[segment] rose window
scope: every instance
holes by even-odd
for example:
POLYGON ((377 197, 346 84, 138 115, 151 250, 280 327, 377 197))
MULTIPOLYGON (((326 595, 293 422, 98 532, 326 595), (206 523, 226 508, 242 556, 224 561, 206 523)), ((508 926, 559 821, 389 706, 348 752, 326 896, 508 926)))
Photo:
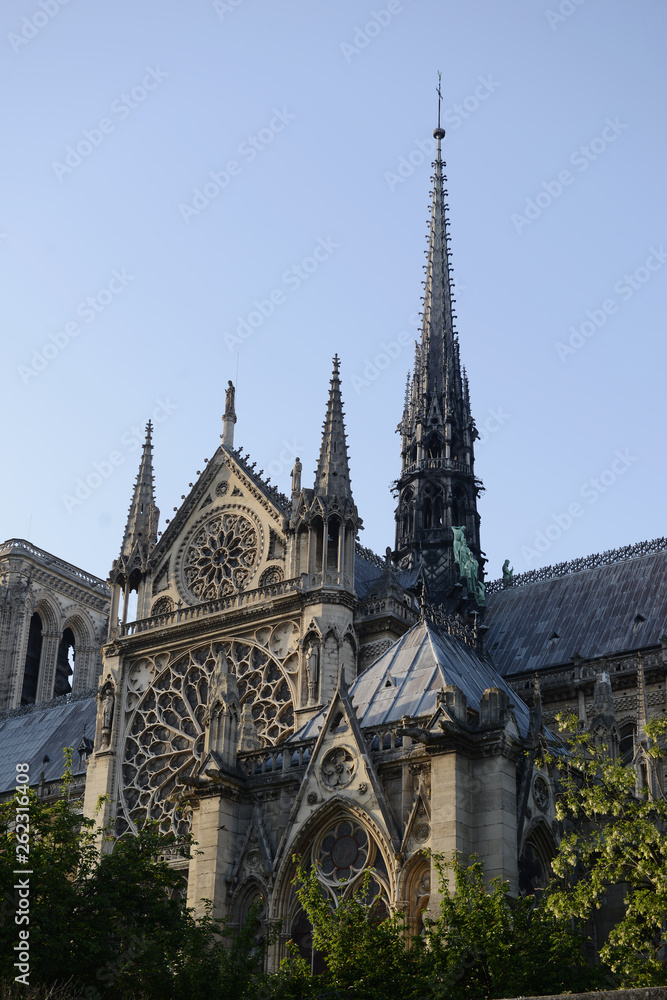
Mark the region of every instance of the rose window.
POLYGON ((119 832, 140 828, 148 819, 158 822, 163 832, 185 833, 189 828, 189 817, 175 810, 175 798, 187 790, 186 780, 192 775, 202 757, 209 683, 217 652, 221 649, 236 677, 241 703, 249 702, 256 729, 264 744, 271 745, 284 739, 293 732, 293 708, 289 686, 277 661, 263 648, 240 641, 232 641, 210 644, 180 655, 158 672, 130 715, 123 757, 123 774, 119 832))
POLYGON ((203 601, 217 599, 237 592, 243 588, 251 577, 259 558, 259 541, 258 530, 248 518, 236 512, 225 512, 215 516, 199 529, 186 549, 183 569, 186 582, 190 591, 203 601))
POLYGON ((350 751, 344 747, 336 747, 327 753, 322 762, 321 770, 323 783, 330 789, 335 789, 345 787, 353 780, 356 769, 356 762, 350 751))
POLYGON ((321 877, 328 882, 338 883, 352 879, 371 863, 375 852, 366 832, 360 825, 352 821, 342 821, 327 833, 321 843, 318 855, 321 877))

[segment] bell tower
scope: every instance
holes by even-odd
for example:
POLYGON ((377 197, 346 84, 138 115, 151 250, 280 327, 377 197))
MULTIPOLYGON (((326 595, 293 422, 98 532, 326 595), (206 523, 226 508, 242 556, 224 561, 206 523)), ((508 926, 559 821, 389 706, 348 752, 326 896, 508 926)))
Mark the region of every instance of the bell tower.
POLYGON ((395 485, 397 493, 395 557, 399 567, 420 572, 426 583, 428 600, 458 611, 477 610, 484 604, 483 557, 480 547, 477 499, 482 487, 474 472, 474 442, 478 435, 470 409, 468 379, 460 361, 458 336, 454 326, 453 300, 450 274, 448 205, 441 145, 446 131, 440 126, 440 101, 437 127, 433 133, 436 143, 421 338, 416 344, 413 374, 408 376, 402 420, 397 429, 401 436, 401 474, 395 485))

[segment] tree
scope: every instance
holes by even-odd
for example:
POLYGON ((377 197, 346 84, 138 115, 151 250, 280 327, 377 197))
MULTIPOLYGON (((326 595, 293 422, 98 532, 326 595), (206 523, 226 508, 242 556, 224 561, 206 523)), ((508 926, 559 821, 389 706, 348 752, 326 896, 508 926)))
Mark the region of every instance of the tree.
MULTIPOLYGON (((666 952, 667 898, 667 802, 657 783, 650 781, 638 790, 636 769, 613 758, 605 745, 597 744, 591 734, 578 731, 578 718, 565 714, 557 718, 566 737, 567 755, 547 753, 546 764, 557 768, 561 779, 556 814, 567 828, 553 863, 554 878, 544 904, 557 920, 573 919, 581 922, 592 918, 612 892, 619 900, 621 913, 598 953, 621 987, 660 985, 667 983, 666 952)), ((663 757, 662 742, 667 729, 667 718, 648 721, 645 760, 649 780, 651 770, 663 757)))
MULTIPOLYGON (((340 899, 335 909, 319 881, 315 867, 305 871, 299 859, 294 858, 297 864, 294 882, 298 898, 313 927, 313 949, 321 953, 326 967, 324 975, 311 981, 311 989, 319 985, 317 996, 337 996, 341 994, 356 1000, 404 998, 408 1000, 425 996, 419 952, 410 948, 404 932, 404 922, 401 914, 386 916, 383 902, 379 896, 373 896, 373 872, 367 869, 353 894, 340 899)), ((305 963, 292 952, 283 966, 282 973, 290 972, 305 981, 304 973, 305 963)))
POLYGON ((592 989, 600 983, 599 972, 591 968, 585 958, 583 933, 576 923, 554 917, 535 896, 513 898, 508 882, 494 877, 488 886, 482 862, 475 857, 465 866, 457 855, 450 862, 440 855, 433 855, 433 861, 438 877, 441 900, 440 912, 436 920, 428 925, 421 943, 422 964, 428 971, 430 982, 430 996, 466 1000, 481 998, 554 994, 592 989), (448 891, 449 872, 454 875, 454 892, 448 891))
MULTIPOLYGON (((509 883, 495 878, 488 887, 482 862, 475 858, 466 866, 458 856, 448 860, 440 855, 432 855, 442 899, 438 918, 427 922, 423 935, 409 939, 400 913, 382 920, 378 901, 369 900, 373 874, 367 872, 358 889, 334 908, 322 889, 315 869, 305 870, 297 863, 297 895, 313 927, 313 947, 322 953, 326 968, 320 988, 317 997, 343 995, 360 1000, 367 998, 446 998, 466 1000, 593 989, 600 981, 599 971, 591 968, 585 958, 583 933, 568 919, 559 921, 534 898, 512 898, 509 883), (449 892, 449 873, 454 875, 454 893, 449 892)), ((304 969, 292 954, 283 965, 283 972, 301 973, 301 992, 282 996, 311 996, 304 989, 304 969)))
POLYGON ((252 920, 235 936, 226 922, 214 919, 209 912, 197 920, 179 895, 180 875, 163 859, 164 853, 177 852, 188 858, 191 845, 184 838, 164 837, 153 826, 114 842, 113 849, 99 857, 96 822, 81 816, 69 797, 71 778, 68 761, 60 800, 47 806, 31 791, 22 792, 0 807, 0 878, 4 897, 0 925, 0 980, 13 984, 16 973, 13 963, 19 928, 13 918, 18 905, 17 846, 29 821, 29 917, 30 985, 71 984, 74 996, 95 1000, 108 997, 159 1000, 188 996, 189 1000, 249 996, 254 985, 262 980, 263 954, 253 937, 252 920))

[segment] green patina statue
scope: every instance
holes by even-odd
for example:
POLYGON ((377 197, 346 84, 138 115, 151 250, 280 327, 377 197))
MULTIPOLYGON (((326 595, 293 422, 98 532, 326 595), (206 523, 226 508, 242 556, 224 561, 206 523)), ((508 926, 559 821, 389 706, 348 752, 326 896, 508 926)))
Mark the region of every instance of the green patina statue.
POLYGON ((461 576, 466 580, 469 592, 473 594, 478 605, 485 606, 485 585, 478 580, 479 568, 478 562, 469 548, 465 536, 465 526, 456 527, 452 527, 454 539, 453 546, 454 558, 458 565, 461 576))
POLYGON ((509 559, 506 559, 503 564, 502 569, 502 577, 503 587, 512 586, 513 582, 513 568, 510 567, 509 563, 509 559))

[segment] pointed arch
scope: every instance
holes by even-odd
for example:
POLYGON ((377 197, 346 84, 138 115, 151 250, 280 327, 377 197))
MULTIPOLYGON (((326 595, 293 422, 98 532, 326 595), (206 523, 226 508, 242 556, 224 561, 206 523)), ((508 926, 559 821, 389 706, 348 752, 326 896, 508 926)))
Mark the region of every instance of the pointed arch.
POLYGON ((60 607, 46 592, 38 595, 32 609, 33 613, 38 612, 44 624, 44 631, 51 633, 61 631, 61 614, 60 607))
POLYGON ((424 926, 424 915, 428 911, 431 894, 431 867, 429 858, 422 851, 418 851, 410 860, 401 873, 399 887, 400 896, 405 905, 408 924, 409 936, 417 936, 422 933, 424 926))
POLYGON ((531 894, 546 887, 550 874, 551 862, 557 853, 557 845, 555 837, 544 819, 540 818, 533 821, 528 828, 524 837, 519 859, 519 889, 522 894, 531 894))
POLYGON ((231 898, 229 910, 233 924, 238 928, 242 927, 248 919, 253 904, 259 904, 261 908, 257 918, 257 930, 260 935, 266 924, 268 892, 268 888, 263 879, 258 874, 248 874, 241 879, 235 889, 231 898))
POLYGON ((26 651, 21 678, 21 697, 20 704, 25 705, 47 700, 53 696, 53 690, 57 643, 56 638, 60 630, 60 608, 47 592, 37 593, 35 601, 25 606, 29 618, 26 651))
POLYGON ((96 647, 94 623, 86 611, 79 608, 69 608, 64 611, 60 640, 58 648, 54 689, 54 695, 91 688, 95 680, 95 655, 96 647))
POLYGON ((459 489, 454 491, 452 499, 452 525, 458 527, 467 527, 467 502, 464 493, 459 489))
MULTIPOLYGON (((305 862, 308 851, 311 855, 322 843, 330 826, 348 819, 364 828, 372 839, 376 858, 380 858, 388 899, 392 902, 396 897, 396 887, 393 866, 393 850, 386 832, 381 829, 371 815, 360 805, 341 795, 334 795, 330 800, 315 811, 292 837, 288 837, 280 858, 276 858, 276 872, 275 889, 272 896, 270 918, 286 920, 295 914, 296 898, 292 882, 295 873, 294 856, 302 857, 305 862)), ((349 889, 355 884, 360 875, 356 875, 350 880, 349 889)))
POLYGON ((42 635, 44 624, 38 610, 31 615, 29 622, 26 652, 23 669, 20 705, 34 704, 36 702, 41 666, 43 639, 42 635))

